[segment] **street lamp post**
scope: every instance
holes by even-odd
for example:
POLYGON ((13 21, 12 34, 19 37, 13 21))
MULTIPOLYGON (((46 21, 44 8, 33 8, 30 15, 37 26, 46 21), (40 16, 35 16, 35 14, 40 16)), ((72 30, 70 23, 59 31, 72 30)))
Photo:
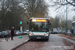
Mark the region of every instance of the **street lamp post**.
POLYGON ((66 6, 66 33, 67 31, 67 4, 66 6))

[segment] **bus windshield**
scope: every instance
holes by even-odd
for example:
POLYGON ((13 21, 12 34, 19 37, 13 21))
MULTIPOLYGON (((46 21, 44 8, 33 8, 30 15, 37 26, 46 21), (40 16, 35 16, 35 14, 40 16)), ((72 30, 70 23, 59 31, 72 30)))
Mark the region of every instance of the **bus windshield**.
POLYGON ((39 31, 40 33, 40 31, 44 32, 48 31, 48 29, 47 22, 31 22, 30 25, 30 29, 28 30, 33 31, 39 31))

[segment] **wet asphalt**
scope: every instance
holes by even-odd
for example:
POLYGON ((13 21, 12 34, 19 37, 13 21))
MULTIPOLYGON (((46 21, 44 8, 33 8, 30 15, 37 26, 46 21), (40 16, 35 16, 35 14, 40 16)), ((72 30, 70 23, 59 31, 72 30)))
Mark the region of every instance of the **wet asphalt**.
MULTIPOLYGON (((44 40, 29 40, 28 42, 17 48, 14 50, 75 50, 75 43, 70 42, 73 40, 70 40, 70 41, 64 37, 62 37, 57 34, 50 34, 49 39, 48 41, 44 40)), ((74 40, 73 42, 75 42, 74 40)))

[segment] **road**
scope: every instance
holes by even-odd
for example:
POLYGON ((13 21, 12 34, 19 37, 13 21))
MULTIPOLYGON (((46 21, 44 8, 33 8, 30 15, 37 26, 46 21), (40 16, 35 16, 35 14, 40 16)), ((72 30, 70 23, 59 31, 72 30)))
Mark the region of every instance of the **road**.
POLYGON ((57 34, 51 34, 49 38, 49 41, 39 40, 35 40, 31 41, 31 40, 19 47, 20 48, 14 49, 17 50, 75 50, 75 42, 74 44, 75 41, 73 41, 64 37, 62 37, 57 34))

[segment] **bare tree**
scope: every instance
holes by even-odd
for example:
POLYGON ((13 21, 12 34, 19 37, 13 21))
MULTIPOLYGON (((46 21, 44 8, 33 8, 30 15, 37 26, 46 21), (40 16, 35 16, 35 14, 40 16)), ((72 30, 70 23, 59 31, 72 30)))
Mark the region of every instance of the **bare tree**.
POLYGON ((17 29, 19 29, 20 25, 19 22, 21 21, 24 23, 22 24, 24 28, 26 25, 27 27, 26 22, 30 17, 46 17, 47 11, 47 6, 44 1, 45 0, 0 0, 1 4, 0 7, 1 5, 0 16, 0 22, 2 29, 2 30, 11 29, 12 25, 13 26, 17 29))
POLYGON ((45 0, 27 0, 28 7, 27 8, 27 12, 29 13, 30 17, 44 17, 45 15, 46 13, 47 15, 47 6, 44 1, 45 0))
POLYGON ((51 21, 51 23, 50 30, 51 30, 55 27, 54 22, 54 18, 50 17, 51 21))
POLYGON ((75 21, 75 16, 73 16, 73 21, 75 21))
POLYGON ((55 28, 58 28, 59 26, 59 18, 60 17, 56 16, 54 22, 55 28))
POLYGON ((70 4, 74 6, 75 8, 75 0, 66 0, 68 4, 70 4))
POLYGON ((0 12, 1 16, 0 14, 1 24, 2 30, 11 29, 12 26, 17 27, 15 28, 19 27, 19 23, 21 19, 21 18, 20 14, 21 16, 21 11, 25 10, 17 5, 20 3, 16 0, 17 1, 13 0, 1 0, 1 4, 2 8, 0 12))

